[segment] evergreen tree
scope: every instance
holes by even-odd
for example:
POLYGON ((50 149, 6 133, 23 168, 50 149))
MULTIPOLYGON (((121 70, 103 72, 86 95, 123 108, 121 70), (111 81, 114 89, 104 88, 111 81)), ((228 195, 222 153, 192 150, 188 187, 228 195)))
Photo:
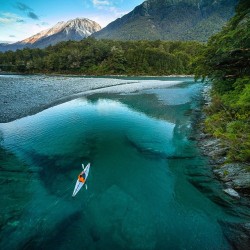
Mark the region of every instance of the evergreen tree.
POLYGON ((211 38, 202 56, 196 62, 198 65, 196 74, 203 77, 207 76, 213 81, 213 101, 211 106, 208 111, 210 115, 206 122, 208 131, 217 137, 222 138, 229 148, 228 155, 228 160, 246 161, 250 161, 250 2, 247 0, 241 0, 236 10, 236 14, 222 31, 211 38))

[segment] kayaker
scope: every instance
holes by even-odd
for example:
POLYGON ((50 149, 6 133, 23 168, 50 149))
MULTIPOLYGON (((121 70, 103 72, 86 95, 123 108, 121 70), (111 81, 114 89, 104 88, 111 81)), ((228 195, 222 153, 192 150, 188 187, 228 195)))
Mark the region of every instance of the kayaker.
POLYGON ((85 173, 81 173, 78 177, 78 179, 79 181, 84 183, 85 181, 85 173))

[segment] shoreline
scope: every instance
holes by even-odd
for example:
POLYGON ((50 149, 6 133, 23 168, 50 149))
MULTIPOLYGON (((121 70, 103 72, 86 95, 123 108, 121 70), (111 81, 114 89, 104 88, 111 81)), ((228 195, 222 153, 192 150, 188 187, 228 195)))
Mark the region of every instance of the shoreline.
POLYGON ((197 131, 195 137, 198 147, 203 155, 209 158, 209 166, 212 170, 215 178, 216 178, 222 183, 224 187, 223 191, 228 195, 235 199, 240 199, 243 197, 250 198, 250 174, 249 170, 250 166, 246 163, 232 162, 228 163, 226 157, 227 147, 223 146, 223 142, 220 140, 205 132, 205 125, 204 123, 207 116, 203 109, 211 104, 211 99, 210 95, 211 85, 204 86, 202 96, 203 94, 203 102, 204 102, 201 106, 201 117, 198 118, 197 131))
MULTIPOLYGON (((211 169, 213 176, 210 178, 217 179, 222 185, 222 191, 230 198, 232 203, 241 206, 249 208, 250 204, 250 171, 249 173, 250 166, 242 163, 232 162, 234 163, 227 163, 226 154, 227 148, 223 146, 222 141, 205 132, 205 125, 204 123, 207 116, 204 110, 205 107, 211 105, 210 89, 211 91, 211 84, 204 86, 202 94, 202 102, 200 106, 200 110, 195 111, 196 121, 193 128, 194 132, 193 139, 195 140, 201 155, 207 157, 208 161, 207 167, 211 169)), ((228 241, 237 249, 248 249, 250 241, 250 223, 248 219, 244 222, 220 222, 222 228, 226 228, 230 231, 225 235, 228 241)))
POLYGON ((93 75, 77 74, 73 74, 55 73, 30 73, 12 72, 6 72, 0 71, 0 76, 3 75, 7 75, 34 76, 46 76, 51 77, 55 76, 66 77, 75 77, 94 78, 108 78, 125 77, 130 78, 128 77, 137 78, 143 77, 148 78, 169 78, 173 77, 188 78, 193 78, 196 76, 194 75, 184 74, 180 74, 162 75, 119 75, 93 75))

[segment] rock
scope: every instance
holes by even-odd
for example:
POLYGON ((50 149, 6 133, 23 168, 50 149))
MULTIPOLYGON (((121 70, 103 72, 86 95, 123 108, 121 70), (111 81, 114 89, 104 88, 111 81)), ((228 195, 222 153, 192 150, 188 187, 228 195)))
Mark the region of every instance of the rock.
POLYGON ((250 189, 250 173, 244 173, 240 174, 237 176, 238 177, 232 180, 235 187, 240 188, 250 189))
POLYGON ((201 132, 199 136, 200 136, 200 140, 207 139, 210 137, 209 135, 201 132))
POLYGON ((220 223, 222 227, 226 237, 233 247, 233 249, 240 250, 248 250, 250 245, 250 223, 236 223, 230 222, 220 221, 220 223))
MULTIPOLYGON (((215 149, 209 152, 208 150, 207 155, 213 158, 216 158, 221 156, 225 156, 226 154, 226 149, 224 148, 215 148, 215 149)), ((224 161, 224 158, 223 159, 224 161)))
POLYGON ((229 195, 235 198, 240 199, 240 194, 239 196, 238 192, 231 188, 227 188, 227 189, 222 190, 229 195))
POLYGON ((214 173, 222 180, 230 185, 235 189, 244 192, 244 190, 245 190, 247 194, 249 189, 250 191, 250 173, 246 169, 246 165, 241 163, 227 163, 229 164, 224 164, 224 165, 213 170, 214 173))
POLYGON ((216 164, 220 165, 226 162, 226 153, 228 149, 226 147, 222 146, 220 140, 217 139, 210 136, 210 135, 203 133, 201 133, 199 138, 199 142, 198 143, 201 150, 202 154, 209 157, 210 159, 211 164, 216 164))
POLYGON ((215 147, 218 147, 219 141, 218 139, 211 138, 207 140, 203 143, 203 146, 209 149, 209 148, 217 146, 215 147))

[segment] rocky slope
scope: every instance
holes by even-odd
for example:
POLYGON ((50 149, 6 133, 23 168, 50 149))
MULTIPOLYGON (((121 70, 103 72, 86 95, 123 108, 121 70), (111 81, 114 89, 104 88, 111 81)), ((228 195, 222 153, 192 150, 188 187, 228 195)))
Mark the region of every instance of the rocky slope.
MULTIPOLYGON (((249 165, 245 163, 233 162, 235 163, 227 163, 226 153, 228 149, 225 145, 223 145, 222 141, 216 138, 205 132, 205 127, 204 122, 206 118, 206 115, 203 111, 199 131, 196 137, 197 141, 202 153, 208 157, 209 157, 210 166, 211 166, 216 177, 224 183, 224 187, 223 191, 229 195, 233 197, 238 199, 242 196, 250 197, 250 178, 249 165)), ((204 107, 211 106, 210 90, 211 92, 211 85, 209 85, 204 88, 203 95, 204 101, 205 99, 204 107)))
POLYGON ((0 51, 14 50, 26 48, 44 48, 50 45, 54 45, 59 42, 63 41, 74 40, 81 40, 89 36, 93 33, 99 31, 102 27, 97 23, 88 19, 82 19, 78 18, 76 19, 70 20, 66 22, 60 22, 51 28, 43 31, 33 36, 16 43, 10 44, 0 44, 0 51))
POLYGON ((100 31, 92 35, 99 39, 134 40, 155 40, 159 39, 166 40, 189 40, 206 41, 213 34, 219 31, 229 18, 233 17, 235 6, 238 0, 147 0, 126 15, 116 20, 100 31))

